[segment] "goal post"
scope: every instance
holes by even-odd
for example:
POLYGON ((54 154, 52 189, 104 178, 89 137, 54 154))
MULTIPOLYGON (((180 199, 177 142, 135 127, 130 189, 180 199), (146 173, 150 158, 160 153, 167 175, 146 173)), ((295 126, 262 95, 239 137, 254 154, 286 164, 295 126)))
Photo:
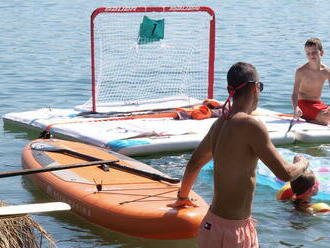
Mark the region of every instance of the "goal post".
POLYGON ((76 107, 80 110, 98 112, 122 111, 125 106, 129 109, 136 110, 140 108, 144 109, 167 107, 175 107, 189 105, 208 98, 213 98, 215 47, 215 13, 210 7, 103 7, 97 9, 92 13, 90 22, 91 34, 91 58, 92 96, 85 104, 76 107))

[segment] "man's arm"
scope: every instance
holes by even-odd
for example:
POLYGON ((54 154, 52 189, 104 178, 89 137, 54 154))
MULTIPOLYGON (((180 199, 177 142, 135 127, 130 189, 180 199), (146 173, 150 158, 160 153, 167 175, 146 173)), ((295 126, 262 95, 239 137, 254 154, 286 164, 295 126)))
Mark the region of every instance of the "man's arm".
POLYGON ((211 143, 210 134, 208 133, 193 153, 186 167, 183 177, 180 191, 180 195, 182 198, 187 197, 201 169, 206 163, 212 159, 212 148, 211 143))
POLYGON ((302 174, 304 170, 306 170, 309 164, 305 158, 301 156, 296 156, 292 164, 284 160, 270 140, 270 138, 265 126, 263 123, 252 118, 250 118, 249 123, 249 133, 251 142, 250 143, 251 147, 256 154, 263 163, 280 179, 284 181, 290 181, 295 179, 302 174))
POLYGON ((197 205, 190 201, 189 197, 189 193, 193 185, 196 180, 201 169, 204 165, 212 159, 212 136, 214 132, 216 126, 218 122, 218 119, 212 126, 208 133, 201 142, 195 150, 192 155, 192 156, 187 164, 183 177, 180 189, 178 193, 178 198, 176 202, 168 205, 171 207, 190 206, 195 206, 197 205))
POLYGON ((293 109, 295 117, 299 118, 302 114, 302 112, 301 110, 298 106, 298 96, 301 80, 301 72, 297 68, 295 75, 295 80, 292 94, 291 99, 293 109))

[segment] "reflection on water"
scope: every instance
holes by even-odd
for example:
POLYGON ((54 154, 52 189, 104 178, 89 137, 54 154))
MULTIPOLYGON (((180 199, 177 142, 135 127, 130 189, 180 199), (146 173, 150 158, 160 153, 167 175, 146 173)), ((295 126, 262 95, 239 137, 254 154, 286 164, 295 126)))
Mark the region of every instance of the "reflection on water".
POLYGON ((291 227, 297 230, 304 230, 308 229, 308 228, 305 223, 297 222, 291 222, 290 225, 291 223, 291 227))

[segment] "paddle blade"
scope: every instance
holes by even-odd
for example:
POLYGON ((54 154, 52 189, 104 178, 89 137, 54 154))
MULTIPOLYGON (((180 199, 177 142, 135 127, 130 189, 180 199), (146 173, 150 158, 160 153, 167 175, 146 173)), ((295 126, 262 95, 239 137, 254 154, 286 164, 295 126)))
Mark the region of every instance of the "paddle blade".
POLYGON ((65 151, 65 149, 57 147, 48 143, 40 142, 36 142, 32 143, 30 147, 32 148, 30 149, 41 151, 58 152, 65 151))
POLYGON ((50 202, 48 203, 30 204, 18 205, 14 205, 4 206, 0 207, 0 216, 9 216, 22 215, 34 213, 39 213, 56 211, 60 211, 71 210, 71 208, 69 204, 62 202, 50 202))

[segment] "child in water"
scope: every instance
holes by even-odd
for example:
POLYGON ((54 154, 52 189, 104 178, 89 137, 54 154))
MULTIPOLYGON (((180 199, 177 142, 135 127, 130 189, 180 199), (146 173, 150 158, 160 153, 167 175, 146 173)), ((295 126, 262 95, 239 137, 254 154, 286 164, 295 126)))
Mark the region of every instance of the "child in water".
POLYGON ((330 213, 330 206, 325 203, 312 203, 311 201, 313 196, 317 194, 319 190, 319 182, 314 174, 312 170, 306 170, 303 174, 294 180, 289 183, 285 185, 278 191, 277 196, 277 200, 291 200, 296 210, 313 215, 319 213, 326 213, 326 212, 330 213))
POLYGON ((293 194, 293 204, 296 210, 307 213, 312 214, 314 214, 316 210, 313 207, 314 204, 311 203, 311 198, 318 193, 319 189, 319 183, 314 174, 312 170, 306 170, 303 174, 296 179, 290 182, 290 184, 293 194))

